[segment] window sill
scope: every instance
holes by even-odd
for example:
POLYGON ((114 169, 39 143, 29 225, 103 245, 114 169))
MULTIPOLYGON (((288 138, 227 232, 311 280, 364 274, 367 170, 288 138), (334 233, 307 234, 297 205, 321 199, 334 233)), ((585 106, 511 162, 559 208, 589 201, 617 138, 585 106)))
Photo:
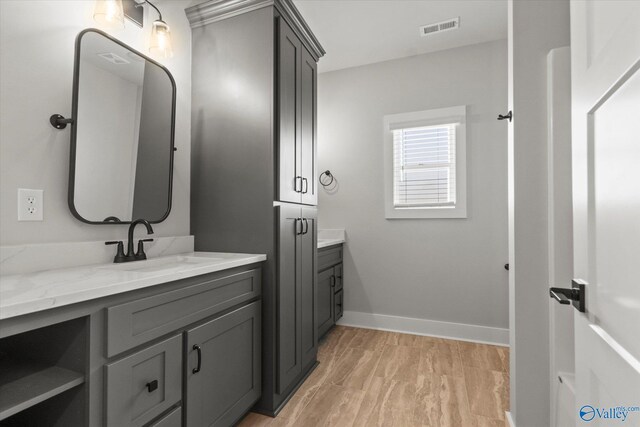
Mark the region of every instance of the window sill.
POLYGON ((463 219, 467 218, 466 208, 458 206, 459 207, 440 207, 418 208, 396 208, 388 205, 385 212, 386 219, 463 219))

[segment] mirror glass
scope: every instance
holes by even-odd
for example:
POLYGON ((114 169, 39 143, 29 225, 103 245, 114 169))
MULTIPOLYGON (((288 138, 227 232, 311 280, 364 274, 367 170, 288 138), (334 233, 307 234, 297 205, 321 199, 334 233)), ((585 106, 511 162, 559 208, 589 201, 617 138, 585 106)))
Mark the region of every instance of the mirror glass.
POLYGON ((152 60, 100 31, 91 29, 81 32, 76 42, 73 108, 74 125, 71 136, 71 159, 69 205, 74 215, 82 221, 92 223, 127 223, 140 217, 152 222, 161 222, 170 212, 174 140, 175 100, 175 83, 168 70, 152 60))

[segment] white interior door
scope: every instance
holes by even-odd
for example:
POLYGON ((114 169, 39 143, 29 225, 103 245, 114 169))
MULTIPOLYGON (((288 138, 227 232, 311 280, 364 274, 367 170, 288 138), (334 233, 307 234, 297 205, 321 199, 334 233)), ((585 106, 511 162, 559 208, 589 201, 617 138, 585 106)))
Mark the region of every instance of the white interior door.
POLYGON ((571 2, 572 132, 574 229, 574 277, 586 281, 586 312, 575 312, 576 426, 640 426, 640 1, 589 0, 571 2))

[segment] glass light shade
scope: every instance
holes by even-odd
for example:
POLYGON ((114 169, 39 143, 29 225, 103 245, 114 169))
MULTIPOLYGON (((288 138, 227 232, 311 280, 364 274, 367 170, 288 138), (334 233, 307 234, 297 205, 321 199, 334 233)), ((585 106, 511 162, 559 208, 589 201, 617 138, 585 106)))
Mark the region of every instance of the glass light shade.
POLYGON ((158 57, 169 58, 173 56, 173 50, 172 52, 170 29, 169 27, 164 21, 158 20, 153 23, 151 35, 149 51, 152 56, 158 57))
POLYGON ((96 0, 93 17, 95 21, 105 26, 115 28, 124 28, 124 13, 122 0, 96 0))

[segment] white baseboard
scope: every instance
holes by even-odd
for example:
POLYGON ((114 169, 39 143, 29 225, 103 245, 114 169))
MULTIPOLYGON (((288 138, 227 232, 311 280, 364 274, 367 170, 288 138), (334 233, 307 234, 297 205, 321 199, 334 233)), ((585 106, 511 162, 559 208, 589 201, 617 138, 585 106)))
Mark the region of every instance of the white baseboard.
POLYGON ((337 323, 342 325, 382 330, 445 338, 504 346, 509 346, 509 333, 508 329, 456 323, 414 318, 349 311, 344 311, 342 319, 337 323))
POLYGON ((505 415, 507 420, 510 427, 515 427, 515 423, 512 417, 511 412, 507 411, 506 410, 505 415))

